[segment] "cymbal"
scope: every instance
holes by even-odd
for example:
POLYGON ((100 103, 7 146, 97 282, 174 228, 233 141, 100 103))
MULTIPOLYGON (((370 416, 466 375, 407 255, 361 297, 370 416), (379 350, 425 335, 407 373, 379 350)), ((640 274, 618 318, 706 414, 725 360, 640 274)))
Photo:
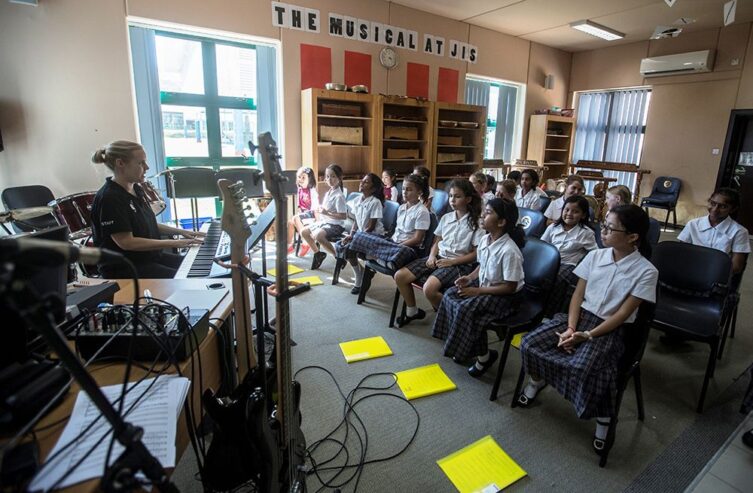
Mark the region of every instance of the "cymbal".
POLYGON ((15 209, 0 212, 0 223, 4 223, 18 220, 21 221, 46 215, 52 213, 53 208, 46 206, 41 206, 37 207, 34 207, 15 209))
POLYGON ((154 175, 145 178, 148 180, 161 177, 163 175, 171 174, 174 171, 170 169, 167 169, 154 175))

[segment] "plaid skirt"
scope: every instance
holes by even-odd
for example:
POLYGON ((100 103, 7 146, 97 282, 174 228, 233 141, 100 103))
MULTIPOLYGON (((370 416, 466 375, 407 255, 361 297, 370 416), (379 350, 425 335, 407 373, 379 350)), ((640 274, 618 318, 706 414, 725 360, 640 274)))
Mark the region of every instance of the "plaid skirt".
POLYGON ((338 256, 342 256, 345 258, 352 258, 353 255, 360 253, 370 258, 374 258, 392 264, 392 268, 396 270, 415 259, 417 255, 414 249, 394 242, 390 239, 386 238, 370 233, 365 233, 360 231, 355 233, 350 243, 344 247, 341 244, 342 255, 338 249, 338 256))
POLYGON ((557 313, 567 313, 569 308, 569 303, 573 294, 579 278, 573 272, 576 266, 571 264, 562 264, 558 272, 556 283, 550 294, 544 313, 546 318, 551 318, 557 313))
MULTIPOLYGON (((510 316, 516 311, 520 301, 522 291, 516 294, 503 296, 491 295, 484 295, 462 298, 458 295, 456 287, 451 287, 445 293, 439 306, 437 315, 432 328, 432 336, 444 340, 444 355, 462 360, 475 356, 486 354, 488 350, 488 343, 486 335, 486 328, 492 321, 510 316)), ((474 281, 471 285, 478 287, 478 281, 474 281)))
MULTIPOLYGON (((621 327, 603 336, 596 337, 577 346, 575 352, 570 354, 557 347, 559 339, 556 333, 567 329, 568 315, 562 312, 523 337, 520 347, 523 369, 527 373, 537 379, 543 379, 574 405, 578 417, 585 419, 612 416, 614 412, 614 404, 618 363, 624 349, 621 327)), ((581 331, 590 330, 600 324, 602 320, 586 310, 581 309, 577 330, 581 331)))
POLYGON ((450 267, 440 268, 432 268, 425 265, 429 257, 424 257, 414 260, 405 266, 416 278, 415 283, 423 285, 428 280, 429 276, 434 276, 441 282, 442 290, 446 290, 454 285, 455 280, 462 276, 467 275, 475 269, 476 263, 455 265, 450 267))
POLYGON ((335 224, 318 222, 312 224, 308 226, 311 232, 312 236, 316 236, 319 230, 325 230, 326 239, 331 242, 339 240, 342 236, 345 230, 344 230, 343 226, 335 224))
POLYGON ((753 365, 750 368, 750 373, 751 379, 745 395, 741 409, 741 412, 746 414, 753 410, 753 365))

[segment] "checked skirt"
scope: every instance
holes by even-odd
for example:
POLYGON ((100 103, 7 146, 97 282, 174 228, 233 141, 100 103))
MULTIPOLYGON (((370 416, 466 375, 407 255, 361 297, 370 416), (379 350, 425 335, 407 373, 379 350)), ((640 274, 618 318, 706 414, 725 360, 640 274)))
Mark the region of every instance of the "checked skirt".
POLYGON ((439 279, 443 290, 450 288, 458 278, 469 274, 475 269, 476 263, 468 264, 463 264, 442 268, 432 268, 425 265, 429 257, 424 257, 412 261, 405 266, 416 278, 415 283, 423 285, 431 275, 439 279))
POLYGON ((413 248, 404 246, 393 241, 374 234, 361 232, 360 231, 355 233, 350 243, 346 246, 347 252, 343 252, 343 257, 347 258, 351 257, 353 253, 360 253, 370 258, 375 258, 394 265, 395 271, 416 258, 416 252, 413 248))

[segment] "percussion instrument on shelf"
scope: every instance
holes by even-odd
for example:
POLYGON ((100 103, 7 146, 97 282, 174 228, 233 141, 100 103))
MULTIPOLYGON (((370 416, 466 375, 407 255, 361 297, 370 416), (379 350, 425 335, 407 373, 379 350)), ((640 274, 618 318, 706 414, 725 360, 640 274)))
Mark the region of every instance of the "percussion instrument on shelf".
POLYGON ((150 206, 155 216, 161 214, 166 208, 167 204, 152 183, 147 180, 139 184, 145 196, 147 202, 150 206))
POLYGON ((91 208, 96 192, 82 192, 55 199, 48 204, 52 209, 53 214, 61 225, 68 225, 71 239, 79 239, 91 235, 91 208))

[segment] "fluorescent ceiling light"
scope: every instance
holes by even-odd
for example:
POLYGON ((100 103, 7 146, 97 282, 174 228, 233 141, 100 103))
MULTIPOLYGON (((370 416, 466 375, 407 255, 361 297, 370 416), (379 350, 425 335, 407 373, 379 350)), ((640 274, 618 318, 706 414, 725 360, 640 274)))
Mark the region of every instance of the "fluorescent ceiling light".
POLYGON ((570 24, 570 27, 586 33, 609 41, 624 38, 624 34, 591 21, 587 20, 581 20, 570 24))

